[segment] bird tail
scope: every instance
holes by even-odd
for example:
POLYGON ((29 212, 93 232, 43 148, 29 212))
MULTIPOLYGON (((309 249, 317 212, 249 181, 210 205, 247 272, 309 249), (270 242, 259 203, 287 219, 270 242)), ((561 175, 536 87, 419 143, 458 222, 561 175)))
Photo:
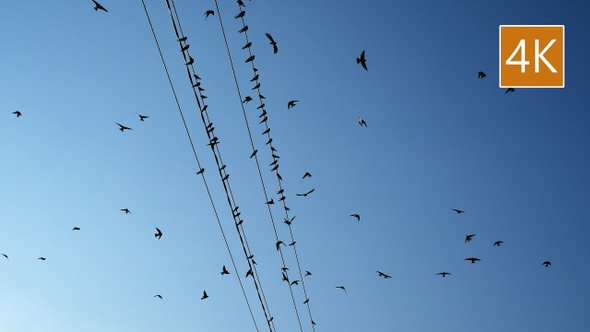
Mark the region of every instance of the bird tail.
POLYGON ((358 65, 361 61, 360 58, 356 58, 356 62, 358 65))

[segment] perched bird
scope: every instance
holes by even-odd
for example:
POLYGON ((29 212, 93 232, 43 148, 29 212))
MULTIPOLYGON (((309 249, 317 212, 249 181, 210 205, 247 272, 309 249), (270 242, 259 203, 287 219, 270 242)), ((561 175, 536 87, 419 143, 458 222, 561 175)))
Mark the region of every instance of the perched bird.
POLYGON ((241 10, 235 17, 235 19, 238 19, 244 17, 246 12, 243 10, 241 10))
POLYGON ((437 275, 441 275, 443 278, 447 276, 445 275, 451 275, 451 273, 447 272, 442 272, 435 274, 437 275))
POLYGON ((498 241, 494 242, 493 246, 500 246, 505 242, 501 241, 498 241))
POLYGON ((132 128, 128 127, 118 123, 115 123, 119 126, 119 130, 123 132, 126 130, 132 130, 132 128))
POLYGON ((193 57, 189 55, 189 61, 185 64, 188 66, 193 64, 194 63, 194 59, 193 57))
POLYGON ((242 48, 243 49, 244 49, 248 48, 252 46, 252 42, 249 42, 245 44, 242 48))
POLYGON ((358 64, 360 63, 362 67, 366 70, 368 70, 366 64, 365 54, 365 50, 363 50, 360 56, 361 57, 356 58, 357 65, 358 64))
POLYGON ((139 116, 140 120, 140 121, 144 121, 146 119, 150 117, 146 115, 142 115, 138 113, 135 113, 139 116))
POLYGON ((287 109, 290 109, 294 107, 295 105, 296 107, 296 103, 300 101, 298 100, 290 100, 288 103, 287 107, 289 108, 287 109))
POLYGON ((209 297, 206 291, 204 289, 203 293, 203 297, 202 295, 201 300, 203 300, 209 297))
POLYGON ((270 205, 274 204, 274 199, 272 198, 265 203, 265 204, 270 205))
POLYGON ((237 4, 241 7, 245 7, 245 5, 242 0, 237 0, 237 4))
POLYGON ((205 19, 207 19, 209 16, 214 15, 215 15, 215 14, 214 10, 208 10, 203 14, 205 15, 205 19))
POLYGON ((281 245, 286 246, 284 242, 280 240, 276 242, 276 249, 279 250, 280 250, 280 245, 283 244, 281 245))
POLYGON ((290 246, 295 246, 296 242, 297 241, 294 241, 289 244, 287 245, 290 246))
POLYGON ((472 265, 473 264, 477 261, 481 261, 479 260, 481 259, 473 257, 469 257, 469 258, 464 259, 470 261, 471 261, 472 265))
POLYGON ((315 191, 315 189, 311 189, 311 190, 305 193, 301 194, 297 193, 296 195, 298 196, 302 196, 305 197, 309 195, 310 194, 315 191))
POLYGON ((357 218, 357 221, 360 221, 361 218, 359 214, 352 214, 349 216, 357 218))
POLYGON ((343 290, 343 292, 344 290, 346 294, 347 292, 344 286, 337 286, 334 288, 338 288, 343 290))
POLYGON ((367 127, 367 124, 365 120, 360 117, 359 118, 359 122, 358 122, 360 126, 364 126, 367 127))
POLYGON ((377 271, 378 275, 379 276, 385 278, 385 279, 392 278, 391 276, 384 273, 380 271, 377 271))
POLYGON ((199 175, 204 173, 205 169, 203 168, 202 168, 195 174, 199 175))
POLYGON ((127 208, 121 208, 123 209, 119 209, 124 212, 126 213, 124 214, 129 214, 132 212, 127 208))
POLYGON ((298 280, 295 280, 291 281, 290 285, 298 285, 300 281, 298 280))
POLYGON ((108 10, 96 1, 95 0, 91 0, 93 1, 95 5, 94 9, 96 10, 94 11, 102 10, 106 12, 108 12, 108 10))
POLYGON ((248 96, 246 96, 242 102, 243 104, 244 102, 244 104, 249 102, 253 100, 252 97, 248 96))
POLYGON ((284 223, 288 225, 292 225, 291 224, 295 218, 295 215, 293 218, 289 219, 285 218, 284 223))
POLYGON ((484 78, 487 76, 483 71, 479 71, 478 73, 478 77, 479 79, 484 78))
POLYGON ((163 235, 162 231, 158 228, 156 226, 156 233, 154 235, 156 238, 161 239, 162 235, 163 235))
POLYGON ((230 274, 228 270, 227 271, 225 264, 222 268, 221 275, 228 275, 230 274))
POLYGON ((73 227, 72 231, 73 230, 74 231, 78 231, 81 229, 78 227, 73 227))
POLYGON ((270 43, 273 47, 273 51, 275 55, 278 51, 278 46, 274 39, 273 38, 269 33, 265 33, 266 37, 269 39, 270 43))
POLYGON ((252 55, 246 59, 245 62, 246 63, 253 61, 255 59, 255 55, 252 55))
POLYGON ((307 304, 309 301, 308 297, 304 302, 303 300, 303 304, 307 304))
POLYGON ((469 234, 471 235, 466 235, 465 241, 466 243, 471 241, 472 239, 476 234, 469 234))
POLYGON ((312 177, 311 173, 307 172, 306 171, 302 178, 303 179, 305 179, 307 177, 312 177))
POLYGON ((257 154, 258 150, 256 150, 258 149, 254 150, 250 156, 250 158, 252 158, 257 154))
POLYGON ((541 264, 545 266, 545 267, 549 267, 551 264, 551 262, 550 261, 546 261, 541 264))
POLYGON ((9 260, 9 258, 7 254, 3 253, 0 254, 3 256, 8 260, 9 260))
POLYGON ((242 33, 248 31, 249 28, 248 25, 244 25, 240 30, 237 31, 240 33, 242 33))
POLYGON ((249 269, 246 274, 245 277, 246 278, 249 276, 253 276, 253 270, 251 269, 249 269))
POLYGON ((153 296, 160 299, 163 299, 162 295, 158 294, 157 294, 153 296))
POLYGON ((16 115, 16 117, 21 117, 22 115, 22 113, 21 112, 17 110, 11 113, 16 115))
POLYGON ((313 274, 309 271, 305 270, 305 276, 304 274, 305 277, 310 276, 313 274))
POLYGON ((451 209, 458 214, 463 214, 464 212, 464 211, 459 209, 453 208, 451 209))
POLYGON ((37 259, 40 260, 45 261, 46 259, 46 258, 42 256, 37 259))
POLYGON ((179 40, 177 41, 181 42, 185 42, 188 38, 189 37, 185 36, 177 39, 179 40))
POLYGON ((505 91, 505 95, 506 94, 510 92, 515 92, 515 89, 513 88, 509 88, 505 91))

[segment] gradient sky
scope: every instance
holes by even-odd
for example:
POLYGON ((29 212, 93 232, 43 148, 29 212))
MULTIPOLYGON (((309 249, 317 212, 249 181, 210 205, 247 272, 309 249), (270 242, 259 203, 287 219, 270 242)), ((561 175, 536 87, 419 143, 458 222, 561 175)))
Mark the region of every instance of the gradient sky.
MULTIPOLYGON (((319 331, 589 331, 590 187, 589 43, 588 4, 578 1, 285 1, 247 0, 245 18, 276 149, 290 216, 296 216, 292 226, 301 268, 313 272, 305 281, 310 307, 305 306, 301 284, 292 288, 303 331, 312 331, 310 311, 319 331), (558 24, 566 27, 566 87, 562 89, 519 89, 508 95, 498 85, 498 26, 504 24, 558 24), (264 32, 271 33, 280 47, 274 55, 264 32), (366 49, 368 72, 354 61, 366 49), (464 260, 472 255, 482 260, 474 265, 464 260), (367 120, 367 128, 358 125, 358 116, 367 120), (474 233, 473 242, 464 243, 465 235, 474 233), (288 111, 288 100, 301 100, 288 111), (393 277, 380 279, 377 269, 393 277), (540 264, 548 259, 553 265, 547 269, 540 264), (314 188, 308 197, 295 196, 314 188), (435 273, 452 272, 444 279, 435 273), (480 69, 488 76, 478 80, 480 69), (360 213, 360 222, 349 216, 360 213), (303 180, 306 170, 314 176, 303 180), (459 216, 452 207, 466 211, 459 216)), ((0 251, 11 259, 0 258, 0 332, 110 331, 256 331, 201 176, 155 43, 141 1, 101 1, 109 13, 95 11, 91 0, 66 0, 55 2, 12 1, 1 6, 0 23, 2 49, 0 71, 0 251), (157 226, 165 233, 159 241, 153 237, 157 226), (115 122, 134 128, 122 133, 115 122), (232 274, 220 276, 224 264, 232 274), (151 116, 142 123, 136 113, 151 116), (210 298, 200 300, 204 289, 210 298)), ((243 224, 276 331, 300 331, 289 287, 281 279, 281 262, 256 162, 249 158, 252 150, 217 13, 205 20, 204 11, 216 8, 213 1, 176 1, 176 7, 204 92, 236 203, 242 212, 243 224)), ((260 331, 269 331, 251 279, 243 279, 248 267, 187 75, 165 1, 147 1, 149 13, 224 231, 260 331)), ((223 1, 219 6, 242 97, 253 95, 252 68, 243 61, 248 57, 235 1, 223 1)), ((278 183, 268 164, 273 162, 255 99, 245 107, 267 193, 277 201, 278 183)), ((281 203, 271 207, 279 239, 291 242, 281 203)), ((283 249, 291 280, 299 279, 292 246, 283 249)))

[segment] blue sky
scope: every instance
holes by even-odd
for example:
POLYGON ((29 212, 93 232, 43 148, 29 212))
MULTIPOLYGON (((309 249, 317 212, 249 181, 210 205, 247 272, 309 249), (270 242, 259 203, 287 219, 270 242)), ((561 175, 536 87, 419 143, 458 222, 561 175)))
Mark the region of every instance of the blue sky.
MULTIPOLYGON (((590 287, 587 283, 590 235, 589 84, 588 6, 554 1, 357 2, 347 1, 252 1, 245 1, 246 22, 267 111, 289 213, 301 268, 313 273, 304 279, 310 307, 304 306, 302 284, 291 287, 303 331, 312 331, 310 311, 318 331, 580 331, 589 329, 590 287), (498 87, 498 26, 504 24, 558 24, 566 27, 566 87, 562 89, 519 89, 509 95, 498 87), (368 72, 354 61, 366 49, 368 72), (264 33, 269 32, 280 48, 275 55, 264 33), (463 260, 471 255, 482 259, 475 265, 463 260), (301 100, 293 109, 287 109, 288 100, 301 100), (393 277, 387 280, 377 276, 377 269, 393 277), (464 243, 465 235, 476 233, 471 243, 464 243), (307 198, 294 195, 316 189, 307 198), (358 116, 366 120, 367 128, 358 125, 358 116), (547 269, 540 264, 548 259, 553 265, 547 269), (444 279, 435 273, 452 272, 444 279), (488 76, 477 80, 480 69, 488 76), (360 223, 349 214, 361 214, 360 223), (459 216, 452 207, 466 211, 459 216), (302 179, 307 170, 314 176, 302 179)), ((256 331, 203 182, 156 47, 141 1, 124 3, 102 0, 109 13, 94 11, 92 0, 54 2, 17 2, 4 5, 0 15, 2 51, 0 90, 0 251, 11 259, 0 258, 0 331, 256 331), (163 231, 162 239, 154 239, 155 226, 163 231), (116 122, 134 130, 119 132, 116 122), (232 274, 220 276, 224 264, 232 274), (136 113, 151 116, 142 123, 136 113), (200 300, 205 289, 210 298, 200 300)), ((250 142, 219 22, 219 12, 205 20, 203 13, 216 3, 176 1, 176 7, 201 82, 235 201, 241 211, 248 243, 257 263, 257 273, 276 332, 301 330, 288 286, 280 277, 283 264, 275 246, 276 239, 250 142)), ((145 1, 221 223, 259 330, 268 330, 251 278, 244 279, 248 266, 197 107, 165 1, 145 1)), ((251 67, 243 62, 248 57, 235 1, 218 4, 242 96, 254 94, 251 67)), ((278 181, 268 165, 273 161, 256 101, 244 105, 266 190, 277 203, 278 181)), ((291 242, 281 203, 270 206, 279 239, 291 242)), ((291 280, 299 278, 292 246, 282 249, 291 280)))

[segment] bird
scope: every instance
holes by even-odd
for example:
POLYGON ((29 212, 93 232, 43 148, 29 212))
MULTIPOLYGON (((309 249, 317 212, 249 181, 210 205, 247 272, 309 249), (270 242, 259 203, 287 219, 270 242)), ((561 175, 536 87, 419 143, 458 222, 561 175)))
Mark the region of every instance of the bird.
POLYGON ((94 9, 96 10, 94 11, 102 10, 106 12, 108 12, 108 10, 96 1, 95 0, 91 0, 93 1, 95 5, 94 9))
POLYGON ((205 170, 206 169, 202 168, 195 174, 200 175, 198 174, 203 174, 205 170))
POLYGON ((221 275, 229 275, 230 273, 226 268, 225 264, 222 268, 221 275))
POLYGON ((515 89, 513 88, 509 88, 505 91, 505 95, 506 94, 510 92, 515 92, 515 89))
POLYGON ((452 211, 456 212, 457 214, 461 214, 465 213, 464 211, 459 209, 453 208, 452 207, 452 211))
POLYGON ((163 234, 161 230, 157 227, 156 228, 156 233, 154 235, 156 238, 161 239, 161 238, 163 234))
POLYGON ((292 241, 292 242, 287 245, 289 246, 295 246, 296 242, 297 241, 292 241))
POLYGON ((545 267, 549 267, 551 264, 551 262, 550 261, 546 261, 541 264, 545 266, 545 267))
POLYGON ((280 240, 276 242, 276 249, 279 250, 280 250, 280 245, 283 244, 281 245, 286 246, 284 242, 280 240))
POLYGON ((292 225, 291 224, 295 218, 295 215, 293 218, 289 219, 285 218, 284 223, 288 225, 292 225))
POLYGON ((128 127, 118 123, 115 123, 119 126, 119 130, 123 132, 126 130, 132 130, 132 128, 128 127))
POLYGON ((272 198, 265 203, 265 204, 270 205, 274 204, 274 199, 272 198))
POLYGON ((278 46, 274 39, 273 38, 269 33, 265 33, 266 37, 269 39, 270 43, 273 47, 273 51, 275 55, 278 51, 278 46))
POLYGON ((73 227, 72 231, 73 230, 74 231, 78 231, 81 229, 78 227, 73 227))
POLYGON ((253 100, 252 97, 248 96, 246 96, 242 102, 243 104, 244 102, 244 104, 249 102, 253 100))
POLYGON ((245 7, 245 5, 242 0, 237 0, 237 4, 241 7, 245 7))
POLYGON ((17 110, 17 111, 12 112, 12 114, 15 114, 17 118, 22 116, 22 113, 21 112, 17 110))
POLYGON ((300 101, 298 100, 290 100, 288 103, 287 107, 289 108, 287 109, 290 109, 296 106, 296 103, 300 101))
POLYGON ((316 190, 314 189, 309 190, 308 192, 300 194, 299 193, 295 194, 298 196, 302 196, 305 197, 309 195, 310 194, 316 190))
POLYGON ((309 301, 308 297, 304 302, 303 300, 303 304, 307 304, 309 301))
POLYGON ((158 294, 157 294, 152 297, 155 297, 161 299, 163 299, 162 295, 158 294))
POLYGON ((206 291, 204 289, 203 293, 203 297, 202 295, 201 300, 203 300, 209 297, 206 291))
POLYGON ((469 234, 471 235, 466 235, 465 241, 466 243, 471 241, 472 239, 476 234, 469 234))
POLYGON ((250 268, 247 272, 245 276, 246 279, 248 276, 253 276, 253 270, 250 268))
POLYGON ((177 39, 179 40, 177 41, 181 42, 185 42, 188 38, 189 37, 185 36, 177 39))
POLYGON ((443 278, 447 276, 445 275, 451 275, 451 273, 447 272, 442 272, 435 274, 437 275, 441 275, 443 278))
POLYGON ((364 49, 360 55, 360 57, 356 58, 357 65, 358 64, 360 63, 362 67, 366 70, 368 70, 366 64, 365 54, 365 50, 364 49))
POLYGON ((298 285, 300 281, 298 280, 295 280, 291 281, 290 285, 298 285))
POLYGON ((352 214, 349 216, 357 218, 357 221, 360 221, 361 218, 359 214, 352 214))
POLYGON ((238 19, 244 17, 246 12, 243 10, 241 10, 235 17, 235 19, 238 19))
POLYGON ((193 57, 189 55, 189 60, 186 64, 188 67, 188 65, 192 65, 194 63, 194 59, 193 57))
POLYGON ((136 112, 137 116, 138 115, 140 119, 140 121, 144 121, 146 119, 150 117, 146 115, 142 115, 136 112))
POLYGON ((493 246, 500 246, 505 242, 501 241, 498 241, 494 242, 493 246))
POLYGON ((242 33, 248 31, 249 28, 248 25, 244 25, 240 30, 237 31, 240 33, 242 33))
POLYGON ((9 258, 7 254, 3 253, 0 254, 0 255, 4 256, 8 261, 9 259, 9 258))
POLYGON ((311 271, 305 270, 305 275, 303 276, 308 277, 306 276, 310 276, 313 274, 310 272, 311 271))
POLYGON ((127 208, 121 208, 123 209, 119 209, 124 212, 126 213, 124 214, 129 214, 132 212, 127 208))
POLYGON ((487 76, 483 71, 479 71, 478 73, 478 77, 479 79, 484 78, 487 76))
POLYGON ((363 118, 359 117, 359 122, 358 122, 360 126, 364 126, 367 127, 367 123, 366 122, 363 118))
POLYGON ((245 44, 242 48, 243 49, 244 49, 248 48, 252 46, 252 42, 249 42, 245 44))
POLYGON ((479 260, 481 259, 473 257, 469 257, 469 258, 464 259, 470 261, 471 261, 472 265, 473 264, 477 261, 481 261, 479 260))
POLYGON ((45 261, 46 259, 46 258, 42 256, 37 259, 40 260, 45 261))
POLYGON ((344 286, 337 286, 334 288, 338 288, 343 290, 343 292, 344 290, 347 295, 347 292, 344 286))
POLYGON ((249 158, 252 158, 257 154, 258 150, 257 149, 253 151, 249 158))
POLYGON ((246 63, 253 61, 255 59, 255 55, 252 55, 246 59, 245 62, 246 63))
POLYGON ((207 19, 209 16, 214 15, 215 15, 215 14, 214 10, 208 10, 203 14, 205 15, 205 19, 207 19))
POLYGON ((380 271, 377 271, 378 275, 379 276, 384 278, 385 279, 392 278, 391 276, 384 273, 380 271))
POLYGON ((306 171, 302 178, 303 179, 305 179, 307 177, 312 177, 311 173, 307 172, 306 171))

